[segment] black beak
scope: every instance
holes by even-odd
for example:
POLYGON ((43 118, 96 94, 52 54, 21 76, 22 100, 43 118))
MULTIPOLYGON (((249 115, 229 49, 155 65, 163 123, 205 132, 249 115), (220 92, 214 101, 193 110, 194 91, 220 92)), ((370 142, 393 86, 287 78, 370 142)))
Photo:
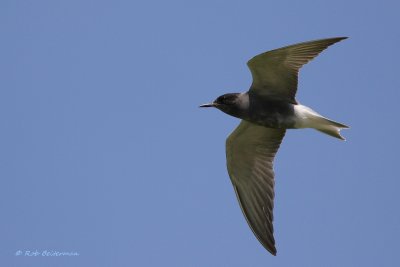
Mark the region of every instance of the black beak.
POLYGON ((201 107, 215 107, 215 104, 213 103, 207 103, 209 104, 205 104, 198 106, 201 107))

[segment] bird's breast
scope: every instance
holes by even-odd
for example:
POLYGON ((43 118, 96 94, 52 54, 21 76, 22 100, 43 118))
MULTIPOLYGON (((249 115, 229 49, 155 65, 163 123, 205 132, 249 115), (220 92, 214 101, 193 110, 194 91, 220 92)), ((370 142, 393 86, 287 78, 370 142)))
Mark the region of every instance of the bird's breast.
POLYGON ((262 102, 256 102, 251 103, 247 115, 244 119, 253 123, 263 126, 271 128, 286 128, 284 129, 294 128, 295 123, 294 110, 293 104, 281 102, 282 101, 266 101, 262 102))

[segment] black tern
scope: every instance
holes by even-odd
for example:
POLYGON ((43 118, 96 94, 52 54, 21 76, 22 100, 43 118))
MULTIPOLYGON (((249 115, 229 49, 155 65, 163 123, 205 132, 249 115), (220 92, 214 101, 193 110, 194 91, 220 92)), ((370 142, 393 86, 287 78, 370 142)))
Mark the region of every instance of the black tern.
POLYGON ((287 129, 312 128, 341 140, 345 140, 340 134, 340 130, 349 127, 343 124, 333 121, 322 116, 310 108, 300 104, 295 98, 298 82, 298 73, 300 68, 314 58, 325 49, 331 45, 348 37, 337 37, 300 43, 269 51, 258 55, 249 60, 247 64, 251 72, 253 80, 250 89, 244 93, 230 93, 220 96, 211 103, 202 105, 199 107, 214 107, 227 114, 241 119, 240 125, 229 135, 226 141, 226 149, 227 169, 242 211, 252 231, 259 241, 271 254, 276 255, 275 241, 273 234, 274 179, 273 160, 287 129))

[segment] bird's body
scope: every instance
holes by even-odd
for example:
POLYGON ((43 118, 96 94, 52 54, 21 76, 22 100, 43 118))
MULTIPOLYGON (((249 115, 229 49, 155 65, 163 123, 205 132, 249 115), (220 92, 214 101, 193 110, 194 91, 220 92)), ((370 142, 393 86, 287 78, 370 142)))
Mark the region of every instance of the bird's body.
POLYGON ((248 92, 242 93, 230 93, 221 96, 211 103, 200 107, 215 107, 232 116, 243 120, 227 139, 226 146, 227 168, 241 208, 250 227, 255 235, 264 247, 274 255, 276 255, 275 241, 273 235, 273 215, 274 181, 273 160, 287 129, 312 128, 337 138, 344 140, 339 131, 348 126, 325 118, 307 106, 299 104, 295 98, 297 87, 297 76, 300 68, 327 47, 346 38, 341 37, 319 40, 297 44, 274 50, 261 54, 251 59, 248 64, 253 77, 253 82, 248 92))
POLYGON ((221 108, 222 111, 232 116, 263 126, 271 128, 294 128, 295 121, 294 104, 274 100, 267 97, 259 96, 261 97, 255 96, 246 92, 247 93, 234 94, 237 99, 238 104, 227 109, 221 108))
POLYGON ((295 104, 270 98, 266 96, 260 96, 248 92, 244 93, 226 94, 231 97, 235 97, 237 104, 226 107, 220 107, 221 111, 233 116, 261 126, 270 128, 289 129, 312 128, 321 131, 325 129, 333 131, 331 133, 327 133, 340 139, 344 138, 340 136, 339 132, 341 128, 347 128, 347 126, 325 118, 310 108, 300 104, 295 104))

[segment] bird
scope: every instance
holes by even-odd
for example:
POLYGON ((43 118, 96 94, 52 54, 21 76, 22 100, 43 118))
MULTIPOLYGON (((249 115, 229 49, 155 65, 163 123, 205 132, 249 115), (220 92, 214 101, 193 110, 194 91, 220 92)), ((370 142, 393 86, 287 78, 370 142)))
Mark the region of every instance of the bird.
POLYGON ((275 156, 288 129, 312 128, 341 140, 346 140, 340 133, 341 129, 350 128, 344 124, 328 119, 310 108, 299 103, 295 98, 298 85, 298 74, 301 67, 313 59, 328 47, 349 37, 335 37, 304 42, 287 46, 262 53, 250 59, 247 63, 252 76, 252 83, 248 91, 241 93, 228 93, 220 96, 210 103, 200 105, 200 107, 214 107, 229 115, 241 119, 236 129, 226 138, 226 159, 227 169, 238 201, 243 214, 254 235, 267 251, 276 257, 277 251, 275 244, 273 223, 274 191, 275 180, 273 164, 275 156))

